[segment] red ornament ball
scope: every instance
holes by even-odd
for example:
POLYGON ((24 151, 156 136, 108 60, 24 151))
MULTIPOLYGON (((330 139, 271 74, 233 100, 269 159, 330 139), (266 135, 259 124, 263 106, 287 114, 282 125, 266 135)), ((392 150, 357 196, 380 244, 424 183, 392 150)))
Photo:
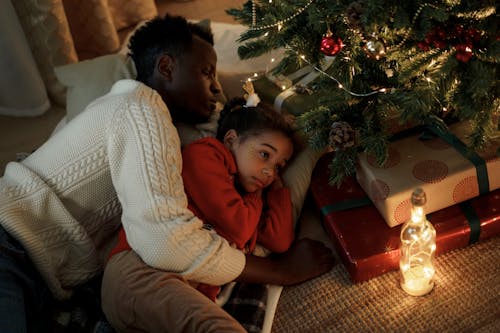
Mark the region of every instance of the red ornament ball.
POLYGON ((468 45, 464 44, 460 44, 455 46, 456 52, 455 57, 456 55, 456 59, 462 62, 466 63, 472 58, 473 54, 472 47, 468 45))
POLYGON ((327 34, 322 38, 321 42, 320 51, 324 54, 328 56, 334 56, 339 53, 344 46, 345 46, 342 41, 340 37, 336 37, 331 34, 327 34))

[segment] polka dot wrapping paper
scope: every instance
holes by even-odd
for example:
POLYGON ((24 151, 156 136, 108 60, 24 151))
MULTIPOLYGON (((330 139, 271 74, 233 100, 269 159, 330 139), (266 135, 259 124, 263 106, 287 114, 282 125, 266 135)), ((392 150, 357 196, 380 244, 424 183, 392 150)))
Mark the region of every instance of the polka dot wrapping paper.
POLYGON ((467 139, 468 129, 467 123, 458 123, 450 127, 450 133, 446 133, 446 137, 435 136, 431 138, 423 139, 421 134, 411 135, 393 142, 389 145, 387 162, 379 167, 373 157, 366 153, 360 153, 356 177, 359 183, 390 227, 402 224, 410 218, 410 199, 412 191, 417 187, 423 188, 427 196, 426 213, 430 213, 456 204, 494 190, 500 188, 500 158, 497 154, 497 150, 500 145, 500 138, 491 142, 484 150, 475 153, 467 152, 463 143, 467 139), (454 146, 448 143, 448 138, 452 138, 454 146))

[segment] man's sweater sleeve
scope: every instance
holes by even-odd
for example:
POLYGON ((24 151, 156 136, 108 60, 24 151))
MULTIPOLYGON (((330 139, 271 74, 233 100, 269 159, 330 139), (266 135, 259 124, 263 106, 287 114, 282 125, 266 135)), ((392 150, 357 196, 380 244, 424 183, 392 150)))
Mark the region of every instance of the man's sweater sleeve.
POLYGON ((179 137, 166 107, 158 93, 142 85, 136 91, 136 95, 126 101, 121 111, 116 113, 109 127, 107 150, 113 183, 122 207, 122 222, 130 245, 147 264, 166 271, 179 273, 191 280, 216 285, 220 285, 235 279, 244 270, 245 258, 241 252, 233 248, 221 237, 202 228, 202 222, 187 209, 187 201, 181 176, 182 164, 179 137))

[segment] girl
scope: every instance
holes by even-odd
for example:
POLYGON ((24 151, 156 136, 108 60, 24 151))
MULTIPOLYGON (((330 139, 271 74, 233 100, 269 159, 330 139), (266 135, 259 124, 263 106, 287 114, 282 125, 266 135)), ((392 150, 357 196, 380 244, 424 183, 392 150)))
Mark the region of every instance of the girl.
MULTIPOLYGON (((292 208, 289 189, 284 187, 280 175, 280 171, 291 157, 293 152, 292 130, 283 115, 265 105, 255 105, 256 94, 250 94, 246 106, 243 98, 234 99, 225 106, 220 115, 216 138, 211 137, 196 140, 183 149, 183 168, 182 173, 185 189, 189 202, 189 207, 205 224, 207 228, 213 229, 236 247, 247 253, 254 251, 257 242, 272 252, 286 252, 294 238, 294 230, 292 218, 292 208)), ((197 288, 213 300, 221 288, 202 285, 197 288)))

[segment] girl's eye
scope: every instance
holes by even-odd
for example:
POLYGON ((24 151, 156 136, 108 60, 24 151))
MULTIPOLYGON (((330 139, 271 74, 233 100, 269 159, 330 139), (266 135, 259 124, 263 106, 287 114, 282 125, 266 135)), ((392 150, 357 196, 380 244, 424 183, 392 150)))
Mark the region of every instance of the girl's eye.
POLYGON ((264 159, 268 159, 269 157, 270 156, 268 152, 262 151, 261 153, 260 151, 260 156, 264 159))

